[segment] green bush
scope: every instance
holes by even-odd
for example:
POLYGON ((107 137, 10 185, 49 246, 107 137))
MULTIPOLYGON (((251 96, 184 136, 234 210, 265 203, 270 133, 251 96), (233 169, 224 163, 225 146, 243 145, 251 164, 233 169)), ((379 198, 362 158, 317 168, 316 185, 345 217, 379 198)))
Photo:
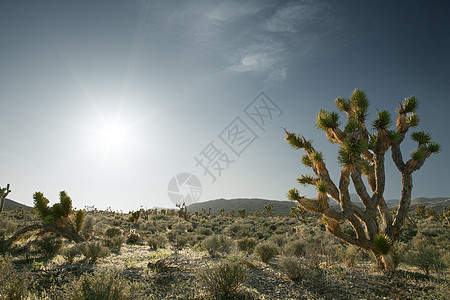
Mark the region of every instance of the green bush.
POLYGON ((408 255, 406 259, 409 264, 417 267, 426 273, 426 275, 429 275, 430 270, 435 270, 433 271, 439 272, 446 268, 444 262, 440 253, 436 247, 432 244, 424 239, 425 240, 415 241, 415 248, 413 252, 408 255))
POLYGON ((280 260, 280 266, 283 271, 291 280, 295 281, 299 281, 307 276, 309 271, 305 268, 304 264, 299 258, 290 256, 282 256, 280 260))
POLYGON ((301 257, 305 255, 305 244, 303 241, 299 240, 294 240, 292 241, 287 243, 284 248, 284 253, 289 256, 301 257))
POLYGON ((258 244, 255 248, 255 252, 258 257, 265 263, 266 263, 271 259, 276 256, 279 252, 278 247, 275 243, 268 241, 258 244))
POLYGON ((148 246, 153 250, 156 250, 160 248, 164 248, 168 242, 168 239, 161 233, 157 233, 150 235, 150 236, 147 241, 148 246))
POLYGON ((37 244, 41 252, 45 255, 49 257, 54 257, 61 249, 63 245, 63 241, 59 238, 53 235, 47 235, 40 239, 37 244))
POLYGON ((126 241, 126 238, 123 236, 115 236, 117 237, 110 238, 105 240, 104 242, 106 247, 107 247, 113 252, 119 253, 123 245, 126 241))
POLYGON ((208 253, 211 257, 215 257, 220 253, 229 253, 231 250, 233 245, 233 241, 231 238, 221 235, 213 235, 203 240, 201 245, 203 250, 207 251, 208 253))
POLYGON ((239 287, 248 279, 248 270, 244 262, 240 260, 230 260, 221 261, 220 263, 212 265, 200 270, 198 274, 198 279, 200 283, 206 290, 209 295, 215 299, 234 299, 238 292, 239 287))
POLYGON ((105 231, 104 236, 110 239, 114 238, 115 237, 122 236, 123 234, 123 230, 118 227, 110 227, 105 231))
POLYGON ((100 258, 107 257, 110 253, 108 248, 104 246, 102 242, 96 241, 92 241, 90 242, 86 242, 83 244, 82 251, 83 255, 89 260, 93 262, 95 262, 100 258))
POLYGON ((245 237, 244 238, 237 240, 237 243, 239 250, 248 254, 251 254, 257 244, 257 240, 255 238, 251 238, 245 237))

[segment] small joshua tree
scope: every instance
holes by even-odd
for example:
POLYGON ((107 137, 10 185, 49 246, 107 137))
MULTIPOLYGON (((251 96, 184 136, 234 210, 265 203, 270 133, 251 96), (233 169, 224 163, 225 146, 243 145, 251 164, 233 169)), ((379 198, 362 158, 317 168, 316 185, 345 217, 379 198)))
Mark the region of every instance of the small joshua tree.
POLYGON ((1 188, 0 186, 0 214, 3 211, 4 205, 5 204, 7 195, 11 192, 9 183, 5 188, 1 188))
POLYGON ((309 199, 300 195, 297 189, 291 189, 288 193, 288 199, 295 201, 306 210, 323 215, 327 231, 339 239, 373 253, 383 271, 390 273, 395 269, 390 252, 391 246, 399 237, 400 229, 406 218, 411 203, 412 183, 412 174, 423 166, 424 162, 431 154, 439 152, 440 145, 431 141, 431 135, 422 131, 413 132, 410 137, 419 144, 417 149, 411 153, 409 161, 404 160, 400 147, 409 129, 418 125, 419 119, 416 113, 417 101, 414 96, 404 100, 397 112, 396 129, 390 130, 391 114, 387 111, 378 111, 376 119, 371 123, 374 133, 370 134, 366 126, 366 121, 369 104, 365 92, 355 89, 350 99, 340 97, 335 100, 338 109, 346 114, 348 120, 343 130, 339 129, 339 113, 320 110, 316 124, 318 128, 324 130, 329 141, 339 145, 338 160, 342 167, 338 186, 331 179, 322 154, 313 147, 312 142, 299 135, 285 130, 287 142, 294 148, 303 150, 307 153, 301 159, 305 166, 312 169, 314 176, 303 175, 297 181, 303 185, 314 185, 319 192, 316 199, 309 199), (400 200, 396 213, 392 216, 384 199, 385 183, 385 154, 390 148, 393 162, 401 174, 401 184, 402 188, 400 200), (357 206, 350 200, 349 188, 351 180, 359 197, 364 205, 364 209, 357 206), (341 230, 341 224, 349 222, 354 231, 354 235, 341 230), (329 196, 341 206, 338 210, 329 207, 328 201, 329 196), (363 180, 364 176, 371 191, 367 190, 363 180))

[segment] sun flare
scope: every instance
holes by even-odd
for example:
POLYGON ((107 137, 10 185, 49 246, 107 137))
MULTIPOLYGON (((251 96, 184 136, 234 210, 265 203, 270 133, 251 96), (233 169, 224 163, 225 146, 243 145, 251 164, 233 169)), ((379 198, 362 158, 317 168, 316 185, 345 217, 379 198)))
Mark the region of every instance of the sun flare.
POLYGON ((134 125, 121 119, 115 118, 112 120, 106 120, 105 118, 101 118, 90 130, 90 135, 89 152, 96 156, 100 156, 102 160, 107 160, 119 158, 124 159, 134 144, 135 134, 134 125))

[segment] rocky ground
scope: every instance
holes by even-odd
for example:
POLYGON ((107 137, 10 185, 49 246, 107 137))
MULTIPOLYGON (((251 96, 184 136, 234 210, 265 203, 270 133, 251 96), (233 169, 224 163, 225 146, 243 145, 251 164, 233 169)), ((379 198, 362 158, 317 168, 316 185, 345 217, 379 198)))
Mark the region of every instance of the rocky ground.
MULTIPOLYGON (((250 255, 247 259, 249 275, 239 294, 239 299, 450 299, 450 293, 448 287, 448 274, 426 276, 418 270, 400 266, 394 275, 386 276, 375 270, 373 265, 365 260, 350 268, 340 265, 322 263, 318 268, 308 270, 301 279, 296 282, 289 279, 281 269, 278 258, 273 259, 267 264, 250 255)), ((80 258, 70 265, 59 255, 43 264, 35 262, 21 265, 19 258, 15 258, 17 271, 28 272, 36 279, 35 283, 47 291, 51 298, 64 297, 60 287, 72 284, 78 280, 82 274, 98 270, 117 270, 124 279, 135 282, 141 298, 158 299, 205 299, 208 293, 199 285, 196 275, 199 269, 213 263, 219 262, 220 258, 210 258, 205 252, 188 249, 180 251, 165 250, 151 251, 148 246, 124 245, 119 253, 113 253, 95 263, 88 262, 80 258)))

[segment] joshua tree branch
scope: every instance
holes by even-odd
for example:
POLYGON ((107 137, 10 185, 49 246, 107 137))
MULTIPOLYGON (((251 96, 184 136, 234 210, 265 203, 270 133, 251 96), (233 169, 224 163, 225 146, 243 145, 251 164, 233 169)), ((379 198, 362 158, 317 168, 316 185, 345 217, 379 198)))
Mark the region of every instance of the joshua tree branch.
POLYGON ((361 177, 361 168, 357 167, 355 171, 351 173, 352 180, 356 191, 359 197, 363 203, 366 208, 366 211, 371 205, 371 198, 367 191, 363 181, 361 177))
POLYGON ((391 239, 396 240, 398 237, 400 231, 400 227, 401 227, 406 217, 410 206, 413 183, 412 178, 412 174, 407 172, 402 174, 401 182, 402 186, 401 198, 400 200, 397 213, 392 223, 391 222, 392 226, 388 226, 386 229, 386 233, 391 239))

